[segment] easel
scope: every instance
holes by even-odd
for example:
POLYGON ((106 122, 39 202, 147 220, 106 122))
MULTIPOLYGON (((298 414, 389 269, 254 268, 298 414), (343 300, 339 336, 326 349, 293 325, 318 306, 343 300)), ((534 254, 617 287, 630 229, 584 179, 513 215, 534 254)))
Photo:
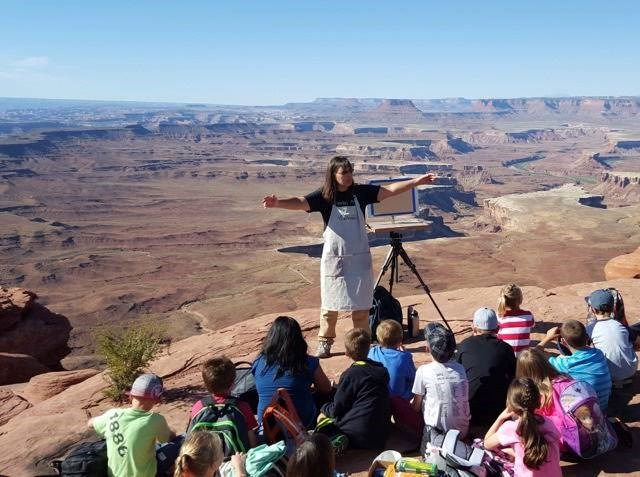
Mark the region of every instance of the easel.
POLYGON ((381 233, 388 232, 390 239, 390 249, 376 281, 376 286, 378 286, 386 272, 390 267, 389 288, 389 292, 392 294, 394 283, 399 283, 399 278, 398 259, 401 258, 417 278, 422 288, 430 299, 437 312, 448 329, 453 333, 453 331, 434 299, 428 286, 422 278, 415 265, 404 248, 402 242, 402 232, 406 232, 425 231, 430 229, 432 223, 421 221, 414 221, 396 222, 394 217, 391 222, 369 222, 368 227, 374 233, 381 233))

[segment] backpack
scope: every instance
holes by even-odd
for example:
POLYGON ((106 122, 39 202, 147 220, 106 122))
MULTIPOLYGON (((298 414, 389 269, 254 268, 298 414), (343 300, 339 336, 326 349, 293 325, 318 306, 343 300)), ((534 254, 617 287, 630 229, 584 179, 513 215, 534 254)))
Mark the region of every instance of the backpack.
POLYGON ((107 477, 108 473, 107 460, 107 449, 106 440, 103 439, 96 442, 84 442, 79 444, 70 451, 65 458, 52 461, 51 466, 57 471, 60 476, 67 477, 107 477))
POLYGON ((236 378, 230 393, 234 398, 248 403, 254 414, 257 413, 258 403, 259 399, 254 376, 252 373, 252 363, 244 361, 235 363, 236 369, 236 378))
POLYGON ((581 458, 588 459, 595 457, 615 448, 619 442, 611 425, 600 409, 596 392, 590 384, 580 381, 565 380, 554 383, 553 394, 554 407, 563 411, 560 421, 556 423, 564 444, 567 448, 581 458))
POLYGON ((613 309, 614 319, 618 321, 626 327, 629 327, 626 317, 624 302, 620 293, 617 289, 612 287, 606 289, 614 296, 614 307, 613 309))
POLYGON ((156 477, 173 477, 175 462, 179 454, 181 446, 185 439, 186 435, 184 434, 180 434, 173 439, 172 441, 156 445, 156 460, 157 464, 156 477))
POLYGON ((187 428, 187 435, 196 430, 204 430, 216 433, 221 438, 225 457, 229 457, 237 452, 246 452, 250 447, 246 422, 243 414, 236 405, 235 399, 231 398, 220 404, 216 404, 210 395, 201 400, 203 407, 191 420, 187 428))
POLYGON ((314 433, 318 433, 326 435, 328 437, 336 456, 340 455, 348 448, 349 442, 348 436, 342 432, 333 419, 328 417, 323 417, 317 424, 314 430, 314 433))
POLYGON ((389 292, 383 286, 379 285, 374 289, 373 304, 369 312, 369 327, 372 341, 377 341, 376 332, 378 326, 380 322, 386 319, 392 319, 398 322, 402 325, 403 317, 402 308, 399 301, 389 292))
POLYGON ((263 430, 266 442, 270 445, 282 440, 285 442, 287 450, 286 455, 289 456, 294 452, 296 447, 304 441, 306 434, 306 430, 300 419, 288 392, 285 388, 278 388, 274 394, 271 402, 265 409, 263 415, 263 430))
POLYGON ((474 476, 483 477, 487 475, 488 469, 484 465, 489 456, 485 450, 479 447, 475 447, 467 444, 460 439, 460 431, 456 429, 450 429, 443 434, 434 428, 431 432, 431 438, 427 448, 430 453, 435 454, 434 461, 438 469, 443 471, 447 476, 474 476))

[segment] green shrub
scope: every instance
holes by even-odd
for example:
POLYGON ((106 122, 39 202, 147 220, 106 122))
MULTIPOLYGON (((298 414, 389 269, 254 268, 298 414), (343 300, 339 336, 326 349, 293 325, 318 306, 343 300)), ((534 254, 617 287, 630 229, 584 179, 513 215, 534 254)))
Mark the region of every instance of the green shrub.
POLYGON ((100 330, 95 334, 98 352, 105 359, 110 386, 104 392, 105 396, 115 401, 123 400, 125 392, 129 390, 135 379, 161 350, 163 336, 158 327, 148 323, 125 329, 108 328, 100 330))

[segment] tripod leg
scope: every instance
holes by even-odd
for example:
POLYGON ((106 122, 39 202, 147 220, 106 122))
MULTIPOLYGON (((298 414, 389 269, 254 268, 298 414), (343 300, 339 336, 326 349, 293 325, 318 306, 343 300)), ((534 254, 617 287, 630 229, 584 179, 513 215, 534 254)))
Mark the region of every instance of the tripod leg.
POLYGON ((395 248, 392 248, 391 267, 389 282, 389 293, 392 294, 393 289, 394 279, 395 277, 395 282, 397 282, 397 277, 398 257, 395 248))
POLYGON ((393 259, 394 252, 393 248, 391 249, 390 249, 385 260, 383 267, 380 272, 377 278, 376 283, 376 287, 379 285, 382 278, 391 264, 393 259))
POLYGON ((453 331, 450 326, 446 319, 442 313, 434 299, 428 286, 424 281, 417 270, 416 266, 411 260, 404 248, 400 244, 398 248, 398 253, 402 258, 404 262, 411 270, 418 279, 421 286, 430 299, 436 310, 443 321, 449 330, 453 333, 453 331))

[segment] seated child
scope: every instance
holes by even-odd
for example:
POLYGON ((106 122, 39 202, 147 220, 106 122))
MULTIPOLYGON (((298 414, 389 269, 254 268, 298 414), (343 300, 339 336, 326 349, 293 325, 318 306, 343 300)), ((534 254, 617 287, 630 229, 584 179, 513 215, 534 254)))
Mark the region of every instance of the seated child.
POLYGON ((562 344, 569 349, 570 355, 563 355, 549 358, 549 362, 557 371, 568 375, 575 380, 589 383, 597 393, 600 407, 604 413, 607 409, 612 386, 609 368, 604 354, 598 349, 588 346, 589 338, 583 324, 576 320, 568 320, 559 328, 555 327, 548 330, 544 339, 537 345, 543 347, 548 343, 555 340, 560 334, 562 344))
POLYGON ((471 425, 482 429, 482 435, 495 420, 504 408, 507 390, 515 375, 516 367, 516 360, 513 350, 509 344, 497 338, 498 326, 498 319, 494 310, 487 308, 480 308, 474 313, 473 322, 473 335, 460 342, 456 355, 456 361, 464 366, 469 384, 469 400, 471 415, 471 425))
POLYGON ((155 443, 160 442, 166 442, 175 436, 168 426, 166 419, 159 414, 150 411, 158 403, 163 392, 163 385, 161 379, 153 374, 142 374, 134 382, 128 394, 131 404, 129 408, 119 408, 111 409, 101 415, 91 419, 87 423, 88 427, 93 428, 98 434, 106 439, 109 475, 116 477, 155 477, 157 469, 155 443))
POLYGON ((535 323, 532 312, 520 309, 523 301, 523 294, 521 289, 515 284, 511 284, 502 288, 501 290, 497 308, 499 325, 498 338, 508 343, 513 348, 516 358, 522 350, 527 349, 530 345, 530 332, 535 323))
MULTIPOLYGON (((180 449, 180 453, 176 459, 174 477, 210 477, 214 476, 222 464, 224 457, 222 443, 218 435, 207 431, 193 431, 185 440, 180 449)), ((245 477, 246 473, 244 467, 242 454, 234 454, 231 458, 231 463, 234 473, 234 477, 245 477)))
POLYGON ((382 363, 389 373, 390 378, 389 385, 391 400, 391 411, 396 423, 419 436, 422 434, 423 423, 421 415, 412 409, 410 403, 412 396, 412 386, 414 381, 416 370, 411 353, 405 351, 402 347, 403 330, 401 324, 394 320, 383 320, 376 329, 376 335, 380 345, 372 347, 369 351, 368 359, 382 363))
POLYGON ((338 475, 335 470, 335 454, 328 437, 323 434, 315 433, 308 436, 297 448, 294 454, 289 458, 286 477, 333 477, 338 475))
POLYGON ((501 448, 509 448, 515 454, 514 475, 520 477, 534 476, 547 477, 562 477, 562 472, 560 467, 559 444, 559 433, 552 422, 547 418, 536 413, 540 400, 540 394, 534 382, 528 378, 516 378, 509 388, 507 395, 507 407, 500 415, 486 434, 484 441, 484 447, 488 450, 495 450, 501 448))
POLYGON ((433 361, 418 368, 412 390, 414 395, 412 405, 416 412, 422 412, 425 424, 420 451, 424 455, 427 443, 431 441, 433 432, 444 433, 452 428, 460 431, 460 437, 464 438, 468 431, 470 418, 468 395, 468 383, 464 366, 452 360, 456 346, 455 338, 452 332, 439 323, 429 322, 426 327, 424 332, 426 340, 426 351, 431 354, 433 361))
POLYGON ((346 333, 344 341, 346 354, 353 362, 351 366, 344 371, 339 381, 333 401, 322 406, 319 420, 325 417, 333 418, 335 423, 349 439, 349 446, 354 448, 371 449, 382 449, 386 442, 390 428, 390 400, 388 388, 389 382, 389 374, 382 364, 367 358, 371 340, 368 331, 356 327, 346 333))
MULTIPOLYGON (((220 357, 207 360, 203 365, 202 370, 202 377, 206 388, 211 395, 212 402, 216 404, 223 404, 227 402, 233 402, 244 418, 247 431, 248 442, 243 443, 246 447, 256 447, 256 431, 258 424, 249 404, 243 401, 234 399, 230 397, 230 392, 233 386, 236 376, 236 370, 235 366, 231 360, 225 356, 220 357)), ((190 415, 190 421, 205 407, 207 400, 198 400, 192 407, 190 415)))
POLYGON ((614 318, 614 311, 615 299, 610 290, 602 289, 593 292, 586 298, 590 319, 586 328, 587 333, 591 339, 594 347, 602 351, 607 360, 612 380, 612 389, 609 401, 609 414, 622 417, 625 413, 628 404, 634 395, 632 379, 638 369, 638 359, 632 341, 629 336, 629 329, 614 318))

